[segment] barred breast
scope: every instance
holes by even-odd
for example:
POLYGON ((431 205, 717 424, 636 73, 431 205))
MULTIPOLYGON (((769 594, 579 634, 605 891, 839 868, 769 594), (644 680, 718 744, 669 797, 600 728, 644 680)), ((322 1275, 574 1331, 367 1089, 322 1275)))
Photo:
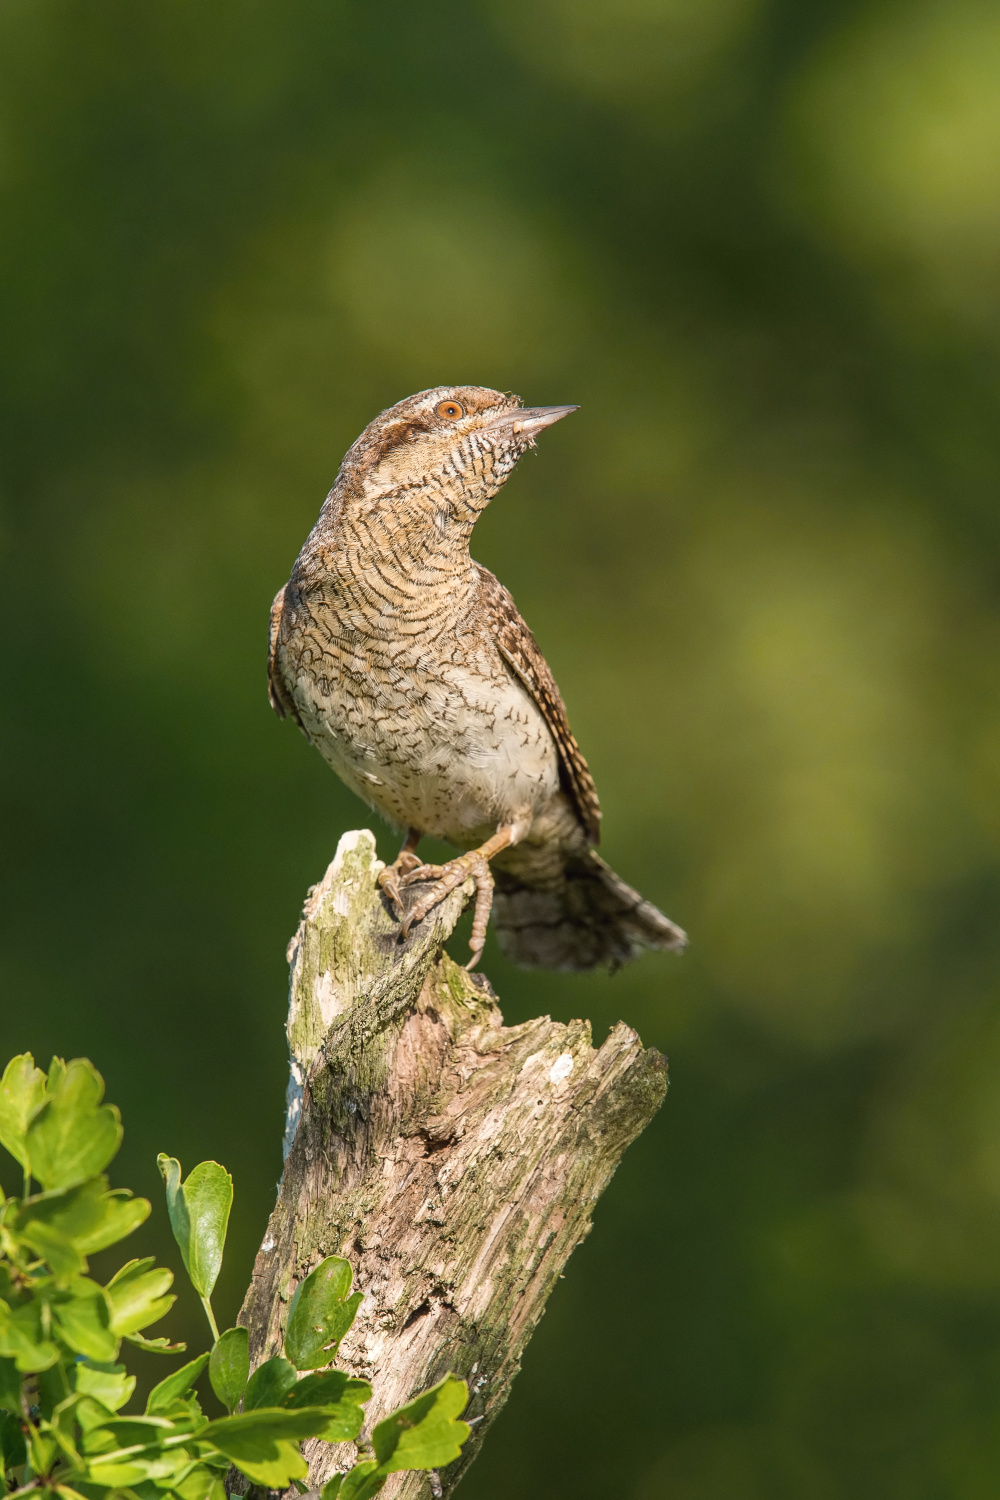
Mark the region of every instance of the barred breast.
POLYGON ((303 731, 346 784, 396 828, 414 827, 462 847, 474 847, 501 825, 542 809, 559 791, 558 754, 552 735, 535 702, 495 652, 455 635, 445 651, 440 636, 428 652, 426 641, 387 641, 371 634, 334 635, 325 627, 332 616, 326 611, 279 648, 279 666, 303 731))

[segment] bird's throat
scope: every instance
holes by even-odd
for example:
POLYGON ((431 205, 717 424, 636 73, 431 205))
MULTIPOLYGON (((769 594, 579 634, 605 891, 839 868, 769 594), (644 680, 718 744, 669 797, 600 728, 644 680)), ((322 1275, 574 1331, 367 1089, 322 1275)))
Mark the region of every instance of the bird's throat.
POLYGON ((408 636, 439 632, 451 622, 457 622, 469 614, 478 588, 478 576, 469 551, 469 540, 476 515, 463 514, 450 495, 437 488, 359 498, 342 507, 334 525, 317 527, 300 557, 300 578, 310 594, 319 593, 342 621, 362 634, 382 634, 388 625, 408 636))

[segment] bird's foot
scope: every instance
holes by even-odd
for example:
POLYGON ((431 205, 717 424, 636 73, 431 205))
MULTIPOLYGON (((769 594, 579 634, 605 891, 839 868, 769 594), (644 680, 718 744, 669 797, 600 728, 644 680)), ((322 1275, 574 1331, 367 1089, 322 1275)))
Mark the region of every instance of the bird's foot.
POLYGON ((404 912, 404 906, 402 894, 402 887, 410 873, 422 867, 419 857, 412 849, 404 847, 393 864, 387 866, 379 873, 377 880, 380 887, 385 893, 394 907, 398 916, 402 919, 404 912))
POLYGON ((492 907, 494 883, 487 860, 478 849, 455 858, 444 865, 417 865, 402 876, 401 884, 407 887, 419 881, 434 880, 434 884, 421 895, 404 917, 401 930, 404 938, 408 935, 410 928, 425 917, 431 910, 471 876, 476 884, 474 919, 470 943, 472 957, 466 967, 470 971, 478 962, 483 950, 488 922, 492 907))

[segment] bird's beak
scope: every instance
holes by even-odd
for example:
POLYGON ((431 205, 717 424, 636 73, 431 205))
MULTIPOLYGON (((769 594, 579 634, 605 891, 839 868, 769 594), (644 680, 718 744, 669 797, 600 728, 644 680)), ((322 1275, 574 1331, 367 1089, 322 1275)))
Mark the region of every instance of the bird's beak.
POLYGON ((512 412, 504 413, 503 417, 497 420, 497 424, 511 422, 511 430, 516 435, 525 435, 532 439, 541 431, 557 422, 570 413, 578 409, 576 405, 555 406, 519 409, 512 412))

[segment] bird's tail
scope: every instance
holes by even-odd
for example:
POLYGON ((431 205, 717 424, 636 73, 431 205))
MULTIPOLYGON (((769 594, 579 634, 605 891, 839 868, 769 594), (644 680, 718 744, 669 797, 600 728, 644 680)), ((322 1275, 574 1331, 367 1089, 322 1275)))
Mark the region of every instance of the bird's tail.
POLYGON ((646 949, 681 950, 688 943, 685 933, 615 874, 592 849, 567 861, 560 878, 531 886, 511 871, 495 869, 496 886, 492 916, 500 948, 512 961, 525 968, 578 971, 607 967, 613 970, 639 956, 646 949))

